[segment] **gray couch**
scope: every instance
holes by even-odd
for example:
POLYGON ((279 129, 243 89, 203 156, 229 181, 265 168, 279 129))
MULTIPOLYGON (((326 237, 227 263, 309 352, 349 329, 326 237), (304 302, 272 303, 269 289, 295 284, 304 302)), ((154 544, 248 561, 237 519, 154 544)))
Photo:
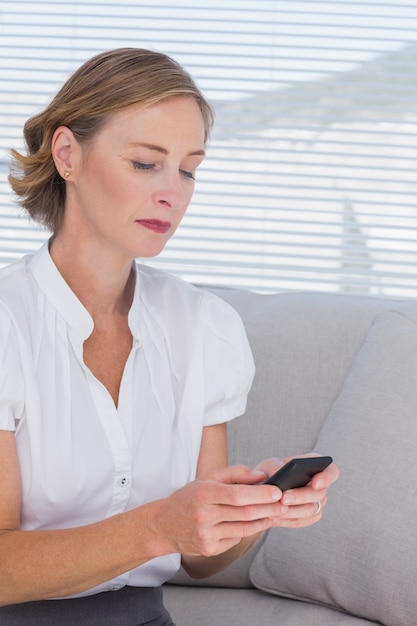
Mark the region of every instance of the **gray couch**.
POLYGON ((242 463, 252 466, 265 457, 295 455, 313 450, 333 456, 341 471, 341 478, 331 489, 321 522, 305 530, 272 529, 248 555, 224 572, 203 581, 193 581, 182 571, 164 588, 165 602, 178 626, 354 626, 376 624, 391 626, 417 626, 417 304, 413 302, 378 299, 359 296, 305 293, 262 295, 236 290, 219 290, 218 294, 234 306, 243 319, 254 354, 257 370, 246 413, 229 425, 231 463, 242 463))

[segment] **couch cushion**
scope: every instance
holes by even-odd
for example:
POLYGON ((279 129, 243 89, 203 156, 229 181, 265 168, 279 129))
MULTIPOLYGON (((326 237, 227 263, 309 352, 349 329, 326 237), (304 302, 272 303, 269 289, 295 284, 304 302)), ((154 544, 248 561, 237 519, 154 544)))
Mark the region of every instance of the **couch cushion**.
POLYGON ((314 626, 376 626, 375 622, 354 617, 320 606, 302 602, 269 596, 255 589, 233 589, 181 587, 170 585, 164 585, 164 602, 177 626, 314 626))
POLYGON ((377 317, 321 430, 316 447, 319 452, 332 455, 341 469, 341 478, 332 488, 322 521, 313 527, 300 530, 272 529, 255 559, 250 574, 254 585, 268 592, 288 597, 307 600, 338 608, 361 617, 378 621, 389 626, 415 626, 417 613, 417 535, 416 531, 417 509, 416 485, 417 473, 417 323, 398 312, 386 312, 377 317))

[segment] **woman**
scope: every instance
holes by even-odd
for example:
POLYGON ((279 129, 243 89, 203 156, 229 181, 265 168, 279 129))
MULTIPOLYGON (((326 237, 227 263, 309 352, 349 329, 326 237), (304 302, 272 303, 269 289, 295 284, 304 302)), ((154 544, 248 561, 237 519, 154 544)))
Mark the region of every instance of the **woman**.
POLYGON ((339 473, 334 465, 316 476, 309 487, 286 492, 262 483, 282 462, 273 458, 253 469, 227 466, 226 422, 243 412, 253 375, 252 358, 240 319, 225 303, 165 273, 135 264, 135 258, 158 255, 177 228, 192 197, 196 169, 202 162, 212 122, 212 110, 190 77, 178 64, 163 54, 137 49, 121 49, 98 55, 78 69, 44 111, 27 122, 25 129, 28 155, 15 154, 16 168, 9 181, 29 214, 52 231, 51 239, 39 251, 4 269, 0 275, 0 605, 0 624, 49 624, 164 625, 172 622, 162 603, 161 585, 182 565, 191 576, 203 577, 220 570, 241 556, 270 526, 302 527, 319 521, 327 490, 339 473))

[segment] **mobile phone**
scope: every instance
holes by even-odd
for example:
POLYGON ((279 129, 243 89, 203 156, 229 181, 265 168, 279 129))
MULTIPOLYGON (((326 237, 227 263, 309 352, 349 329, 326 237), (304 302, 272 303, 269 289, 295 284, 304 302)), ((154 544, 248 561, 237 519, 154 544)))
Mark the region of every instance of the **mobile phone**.
POLYGON ((327 466, 331 464, 333 460, 331 456, 321 456, 317 457, 311 457, 295 458, 287 463, 268 479, 264 483, 278 486, 283 491, 304 486, 309 483, 314 475, 319 472, 324 470, 327 466))

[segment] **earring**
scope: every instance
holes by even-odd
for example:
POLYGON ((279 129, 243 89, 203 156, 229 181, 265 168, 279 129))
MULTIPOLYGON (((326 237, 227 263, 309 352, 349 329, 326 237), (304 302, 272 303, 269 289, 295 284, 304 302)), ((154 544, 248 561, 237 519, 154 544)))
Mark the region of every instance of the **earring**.
POLYGON ((70 174, 71 175, 70 171, 65 171, 64 173, 64 177, 67 178, 69 178, 70 174))

